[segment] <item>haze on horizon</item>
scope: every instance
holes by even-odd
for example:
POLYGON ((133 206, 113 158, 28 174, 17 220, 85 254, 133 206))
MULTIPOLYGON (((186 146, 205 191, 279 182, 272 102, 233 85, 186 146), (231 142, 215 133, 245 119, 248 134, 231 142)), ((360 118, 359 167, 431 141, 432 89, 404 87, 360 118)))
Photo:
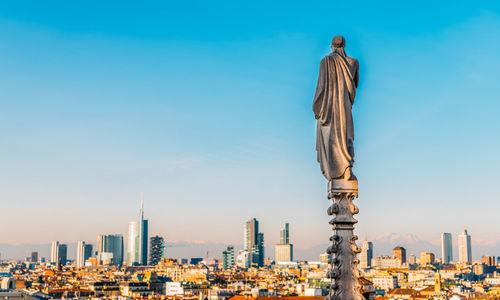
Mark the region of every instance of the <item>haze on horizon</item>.
POLYGON ((457 235, 465 226, 475 240, 492 243, 500 240, 498 174, 500 87, 497 82, 500 65, 500 4, 483 2, 472 5, 422 1, 418 5, 391 1, 384 3, 365 2, 354 8, 345 3, 295 2, 196 2, 197 10, 192 10, 192 3, 149 2, 140 6, 133 2, 105 3, 89 0, 84 8, 76 2, 54 1, 49 4, 32 1, 0 2, 0 129, 0 198, 2 208, 0 243, 47 243, 53 240, 69 241, 86 240, 94 242, 99 233, 126 233, 128 221, 137 219, 140 193, 145 192, 145 215, 150 221, 150 234, 161 234, 168 240, 199 240, 241 245, 245 220, 258 218, 268 246, 279 242, 279 229, 285 221, 291 223, 291 242, 301 249, 327 243, 329 234, 325 181, 319 169, 314 148, 315 122, 311 108, 321 58, 329 53, 330 39, 339 33, 347 38, 346 52, 360 61, 360 85, 354 108, 356 147, 355 173, 360 183, 358 224, 355 233, 362 238, 374 238, 387 232, 412 233, 425 240, 436 240, 443 231, 457 235), (380 13, 372 14, 375 5, 380 13))

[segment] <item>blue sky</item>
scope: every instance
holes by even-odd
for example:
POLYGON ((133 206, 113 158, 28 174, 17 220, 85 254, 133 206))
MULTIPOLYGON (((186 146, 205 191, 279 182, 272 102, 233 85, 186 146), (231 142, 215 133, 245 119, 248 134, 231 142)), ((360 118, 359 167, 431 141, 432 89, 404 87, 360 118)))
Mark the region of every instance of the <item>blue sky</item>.
POLYGON ((355 172, 360 181, 358 236, 372 238, 387 232, 410 233, 435 241, 443 231, 457 235, 465 225, 476 241, 492 241, 500 239, 498 186, 500 110, 498 76, 500 65, 500 5, 492 1, 468 2, 422 1, 411 3, 397 1, 348 3, 324 2, 148 1, 144 3, 121 1, 7 1, 0 3, 0 197, 3 210, 0 227, 14 229, 0 232, 0 240, 5 243, 92 240, 100 233, 126 233, 127 222, 137 217, 140 192, 145 193, 145 212, 150 221, 151 233, 164 235, 169 240, 197 240, 242 244, 244 220, 254 217, 260 219, 268 246, 278 242, 281 223, 291 222, 291 240, 300 248, 326 243, 329 233, 325 182, 314 157, 315 123, 311 109, 320 59, 329 53, 330 38, 338 34, 346 36, 348 54, 360 59, 360 84, 354 110, 356 143, 355 172))

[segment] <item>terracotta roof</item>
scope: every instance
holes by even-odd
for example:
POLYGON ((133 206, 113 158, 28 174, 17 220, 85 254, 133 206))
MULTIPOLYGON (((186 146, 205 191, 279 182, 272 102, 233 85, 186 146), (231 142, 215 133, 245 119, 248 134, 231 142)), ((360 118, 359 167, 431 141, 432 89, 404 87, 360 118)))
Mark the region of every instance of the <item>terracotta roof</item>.
POLYGON ((230 298, 228 299, 231 300, 323 300, 325 296, 298 296, 278 297, 273 296, 265 297, 247 297, 239 295, 237 295, 230 298))
POLYGON ((416 296, 420 294, 419 291, 413 290, 415 289, 407 288, 398 288, 393 290, 392 290, 387 293, 389 295, 409 295, 416 296))

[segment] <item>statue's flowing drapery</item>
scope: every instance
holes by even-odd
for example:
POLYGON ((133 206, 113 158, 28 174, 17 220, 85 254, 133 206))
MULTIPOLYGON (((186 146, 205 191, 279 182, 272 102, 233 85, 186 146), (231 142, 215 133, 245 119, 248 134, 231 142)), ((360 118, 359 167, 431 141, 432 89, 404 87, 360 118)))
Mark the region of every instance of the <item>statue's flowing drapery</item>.
POLYGON ((313 104, 313 110, 317 121, 317 133, 316 148, 319 162, 323 173, 327 180, 337 179, 343 176, 347 168, 352 167, 354 162, 354 149, 353 145, 354 137, 353 119, 351 109, 354 102, 358 80, 358 70, 359 68, 357 60, 346 56, 342 48, 325 57, 321 62, 320 67, 320 71, 317 88, 313 104))

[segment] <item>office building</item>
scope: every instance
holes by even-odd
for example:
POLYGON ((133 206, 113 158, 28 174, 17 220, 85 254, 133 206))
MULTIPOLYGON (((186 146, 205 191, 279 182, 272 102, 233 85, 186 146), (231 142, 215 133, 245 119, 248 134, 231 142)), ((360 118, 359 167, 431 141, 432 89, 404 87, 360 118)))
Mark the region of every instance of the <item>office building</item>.
POLYGON ((364 241, 362 245, 361 252, 359 255, 360 264, 360 268, 367 268, 371 267, 371 263, 373 258, 373 243, 369 241, 364 241))
POLYGON ((84 249, 84 262, 93 256, 93 245, 91 244, 85 244, 84 249))
POLYGON ((441 242, 442 262, 444 264, 448 264, 453 260, 452 245, 452 237, 451 233, 442 233, 441 238, 441 242))
POLYGON ((164 256, 165 243, 163 237, 157 235, 150 238, 150 254, 149 265, 153 266, 158 264, 164 256))
POLYGON ((106 260, 110 259, 110 252, 112 255, 112 264, 119 265, 123 264, 123 236, 118 234, 114 235, 113 234, 109 235, 98 235, 97 248, 98 257, 104 258, 101 260, 106 260))
POLYGON ((142 265, 147 265, 148 260, 148 220, 144 220, 143 203, 143 197, 141 197, 140 219, 139 220, 139 236, 138 240, 139 244, 138 254, 139 258, 139 264, 142 265))
POLYGON ((462 263, 470 264, 472 260, 471 249, 471 237, 468 233, 466 229, 464 228, 463 232, 458 236, 458 246, 459 258, 459 262, 462 263))
POLYGON ((137 265, 139 264, 138 247, 139 243, 138 242, 139 235, 138 234, 138 222, 136 221, 128 222, 127 248, 127 266, 132 266, 137 265))
POLYGON ((57 264, 58 260, 58 255, 59 245, 60 245, 59 241, 53 241, 51 247, 51 257, 50 261, 55 264, 57 264))
POLYGON ((384 268, 400 268, 401 264, 400 259, 395 256, 378 256, 380 257, 373 258, 372 261, 372 265, 373 267, 384 268))
POLYGON ((280 231, 280 243, 275 246, 275 259, 276 263, 285 263, 293 261, 293 246, 290 242, 289 237, 289 223, 285 223, 283 227, 280 231))
POLYGON ((420 265, 424 266, 427 265, 431 265, 435 263, 435 256, 433 253, 429 253, 425 252, 420 254, 420 265))
POLYGON ((127 245, 127 260, 126 262, 128 266, 139 265, 147 265, 148 261, 148 244, 149 240, 148 231, 148 220, 144 220, 143 200, 143 196, 141 193, 140 211, 139 216, 139 220, 135 221, 129 222, 128 226, 127 245))
POLYGON ((291 244, 279 244, 275 245, 275 260, 277 264, 280 263, 287 263, 292 261, 293 259, 293 245, 291 244))
POLYGON ((244 251, 247 251, 249 253, 250 263, 251 265, 260 266, 264 266, 264 255, 265 257, 264 248, 264 234, 259 232, 259 222, 254 218, 246 222, 244 234, 244 251))
POLYGON ((33 262, 38 262, 38 252, 31 252, 31 256, 30 261, 33 262))
POLYGON ((493 256, 482 256, 482 260, 481 258, 482 263, 486 265, 487 266, 492 267, 496 265, 495 262, 495 257, 493 256))
POLYGON ((51 247, 51 262, 59 266, 59 265, 62 266, 66 265, 67 261, 67 245, 65 244, 60 244, 59 241, 53 241, 51 247))
POLYGON ((85 266, 85 264, 86 260, 90 258, 92 255, 92 248, 93 248, 92 244, 88 244, 83 241, 79 241, 77 244, 77 248, 76 265, 80 268, 85 266))
POLYGON ((393 249, 393 255, 399 259, 401 265, 405 263, 406 263, 406 250, 404 247, 398 246, 393 249))
POLYGON ((280 230, 280 244, 289 244, 289 223, 285 223, 284 227, 280 230))
POLYGON ((85 251, 85 242, 83 241, 78 241, 77 244, 77 250, 76 263, 77 267, 81 268, 84 267, 85 263, 84 253, 85 251))
POLYGON ((410 254, 412 255, 409 255, 408 259, 408 263, 411 265, 413 265, 417 263, 416 256, 414 254, 410 254))
POLYGON ((226 270, 227 270, 231 268, 235 265, 235 259, 234 246, 231 245, 227 247, 228 248, 224 251, 223 252, 223 269, 226 270))
POLYGON ((65 266, 67 263, 67 245, 65 244, 59 244, 58 248, 57 263, 58 266, 65 266))

